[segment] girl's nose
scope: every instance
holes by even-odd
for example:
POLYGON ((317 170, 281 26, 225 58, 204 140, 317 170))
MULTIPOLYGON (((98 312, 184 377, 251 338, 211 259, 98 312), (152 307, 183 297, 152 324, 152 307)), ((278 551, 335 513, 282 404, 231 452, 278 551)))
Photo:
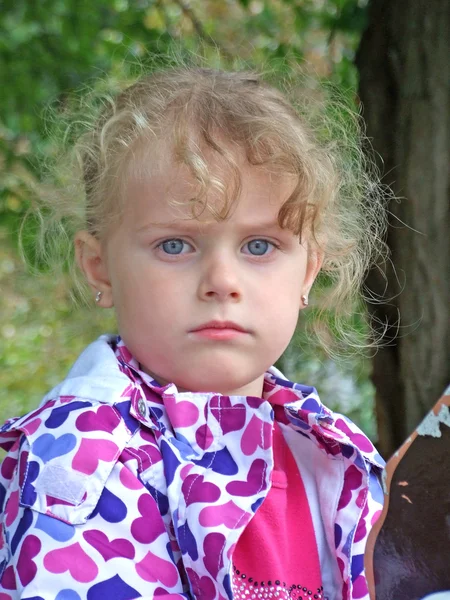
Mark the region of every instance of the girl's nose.
POLYGON ((198 289, 198 294, 201 300, 217 300, 221 301, 228 300, 238 301, 241 297, 242 293, 238 271, 238 266, 234 264, 230 257, 219 256, 215 256, 209 258, 202 266, 202 271, 198 289))

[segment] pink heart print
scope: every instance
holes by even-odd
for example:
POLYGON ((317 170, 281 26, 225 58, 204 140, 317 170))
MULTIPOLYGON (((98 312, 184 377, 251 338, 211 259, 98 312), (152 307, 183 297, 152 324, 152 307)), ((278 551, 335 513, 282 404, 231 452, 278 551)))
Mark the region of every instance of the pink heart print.
POLYGON ((186 504, 187 506, 196 502, 204 502, 206 503, 215 502, 220 498, 221 492, 219 487, 213 483, 204 481, 203 475, 191 474, 184 479, 182 486, 182 492, 186 500, 186 504))
POLYGON ((272 405, 283 405, 299 401, 300 399, 299 395, 293 391, 286 388, 278 390, 273 393, 269 395, 269 400, 272 405))
POLYGON ((187 567, 186 572, 193 585, 194 594, 202 600, 213 600, 216 596, 216 590, 215 585, 211 578, 207 576, 200 577, 193 569, 187 567))
POLYGON ((5 512, 5 517, 6 515, 5 522, 6 526, 9 527, 15 520, 18 514, 19 510, 19 491, 17 490, 12 492, 7 502, 5 512))
POLYGON ((76 454, 73 459, 72 464, 73 469, 91 476, 97 469, 98 467, 99 460, 110 462, 114 460, 119 453, 118 446, 113 442, 108 440, 98 439, 83 438, 76 454))
POLYGON ((13 476, 17 463, 16 459, 9 456, 6 456, 1 464, 0 469, 1 474, 5 479, 10 480, 13 476))
POLYGON ((219 571, 224 566, 223 557, 223 550, 227 541, 223 534, 217 532, 213 532, 206 535, 203 545, 204 555, 203 561, 206 568, 213 578, 216 579, 219 571))
POLYGON ((102 405, 96 410, 92 410, 81 413, 76 420, 75 424, 77 429, 82 432, 97 431, 103 431, 111 433, 116 429, 120 421, 116 411, 112 406, 102 405))
POLYGON ((122 466, 119 476, 120 481, 122 485, 128 489, 132 490, 136 490, 143 489, 143 485, 140 481, 126 466, 122 466))
POLYGON ((240 527, 247 523, 251 515, 244 510, 238 507, 232 500, 227 503, 222 505, 215 505, 206 507, 202 509, 199 515, 199 522, 204 527, 217 527, 223 524, 229 529, 240 527))
POLYGON ((230 495, 248 497, 258 493, 267 488, 266 475, 267 466, 264 460, 260 459, 253 460, 253 462, 249 470, 246 481, 233 481, 226 485, 226 490, 230 495))
POLYGON ((66 395, 62 395, 59 399, 62 405, 70 402, 74 400, 76 396, 66 395))
POLYGON ((162 534, 166 531, 164 523, 157 505, 153 497, 145 493, 138 499, 138 510, 142 516, 134 519, 131 525, 131 533, 134 539, 141 543, 146 544, 153 542, 162 534))
POLYGON ((238 431, 244 427, 246 416, 246 408, 244 404, 238 404, 233 406, 228 396, 214 396, 211 400, 210 404, 211 412, 220 424, 223 434, 225 435, 230 432, 234 431, 238 431))
POLYGON ((96 530, 83 532, 84 539, 99 552, 106 562, 107 561, 116 557, 122 557, 130 559, 133 559, 135 555, 135 551, 134 547, 130 541, 122 538, 119 538, 109 541, 108 537, 102 531, 96 530))
POLYGON ((26 424, 23 428, 27 435, 31 435, 36 432, 40 425, 41 425, 42 421, 40 418, 36 418, 31 421, 26 423, 26 424))
POLYGON ((210 429, 207 424, 202 424, 197 430, 195 436, 197 445, 204 450, 206 450, 210 447, 214 440, 214 437, 210 429))
MULTIPOLYGON (((14 571, 14 567, 11 565, 4 570, 1 580, 1 584, 4 589, 11 590, 17 590, 17 585, 14 571)), ((12 600, 11 596, 7 596, 7 600, 12 600)), ((1 595, 0 598, 1 600, 1 595)))
POLYGON ((340 510, 349 504, 352 498, 352 491, 357 489, 361 486, 362 482, 363 475, 362 474, 355 465, 351 465, 346 471, 344 475, 344 484, 343 488, 345 491, 343 492, 339 501, 338 510, 340 510))
POLYGON ((178 572, 174 564, 157 556, 149 551, 141 561, 136 564, 136 571, 141 578, 149 582, 154 582, 158 581, 169 588, 175 586, 178 581, 178 572))
POLYGON ((251 456, 259 446, 263 449, 267 449, 271 446, 272 432, 272 424, 261 420, 255 415, 253 415, 244 432, 241 439, 241 449, 245 456, 251 456))
POLYGON ((29 535, 23 541, 17 566, 17 571, 21 582, 24 587, 28 585, 34 578, 37 572, 37 566, 33 560, 39 553, 41 549, 41 541, 35 535, 29 535))
POLYGON ((196 423, 199 417, 199 410, 194 403, 187 401, 181 401, 177 402, 174 397, 167 395, 164 400, 165 407, 170 421, 174 428, 180 428, 192 426, 196 423))
MULTIPOLYGON (((366 518, 369 512, 369 505, 370 504, 366 503, 359 521, 354 537, 355 542, 358 542, 364 539, 367 536, 366 518)), ((359 497, 361 497, 362 492, 365 496, 365 490, 361 490, 359 497)), ((380 512, 382 511, 377 511, 380 512)))
POLYGON ((52 573, 59 574, 69 571, 73 579, 81 583, 87 583, 95 579, 98 573, 98 568, 94 561, 88 556, 78 542, 69 546, 63 548, 59 548, 48 552, 44 559, 44 565, 46 569, 52 573))
POLYGON ((362 450, 368 452, 373 452, 374 448, 370 440, 360 433, 354 432, 350 429, 344 419, 337 419, 335 423, 335 428, 339 429, 345 433, 352 442, 362 450))

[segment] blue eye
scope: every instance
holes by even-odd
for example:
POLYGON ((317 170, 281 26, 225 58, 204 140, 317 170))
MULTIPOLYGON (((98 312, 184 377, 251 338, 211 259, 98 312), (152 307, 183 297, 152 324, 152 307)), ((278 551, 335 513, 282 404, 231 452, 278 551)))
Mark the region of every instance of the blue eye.
POLYGON ((166 254, 175 255, 184 254, 187 250, 191 246, 184 241, 180 239, 171 239, 163 242, 159 245, 166 254))
POLYGON ((270 242, 263 239, 256 239, 247 243, 246 246, 251 254, 255 256, 262 256, 268 254, 275 245, 270 242))

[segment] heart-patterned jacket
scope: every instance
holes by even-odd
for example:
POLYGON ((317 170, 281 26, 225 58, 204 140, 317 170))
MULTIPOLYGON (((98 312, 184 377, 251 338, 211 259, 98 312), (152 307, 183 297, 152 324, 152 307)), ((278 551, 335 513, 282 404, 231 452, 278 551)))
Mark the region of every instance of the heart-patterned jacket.
POLYGON ((1 466, 0 491, 1 530, 0 545, 0 600, 86 600, 147 598, 217 600, 232 599, 232 553, 238 539, 270 489, 273 465, 272 438, 274 411, 270 402, 278 395, 285 407, 280 426, 298 464, 309 498, 323 574, 324 596, 332 600, 368 599, 363 559, 367 534, 381 509, 380 473, 384 463, 366 436, 348 419, 323 407, 314 388, 288 382, 275 368, 266 373, 263 398, 226 396, 209 393, 179 393, 173 383, 161 388, 142 371, 119 338, 103 336, 84 350, 65 380, 46 396, 38 409, 25 416, 9 420, 0 431, 0 446, 9 451, 1 466))

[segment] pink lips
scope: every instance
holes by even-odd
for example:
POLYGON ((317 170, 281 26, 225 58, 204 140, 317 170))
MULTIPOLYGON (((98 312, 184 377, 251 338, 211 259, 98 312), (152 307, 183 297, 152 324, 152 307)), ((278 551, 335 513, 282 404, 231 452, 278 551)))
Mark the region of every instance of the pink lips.
POLYGON ((240 326, 230 321, 210 321, 190 331, 197 336, 214 340, 230 340, 248 332, 240 326))

